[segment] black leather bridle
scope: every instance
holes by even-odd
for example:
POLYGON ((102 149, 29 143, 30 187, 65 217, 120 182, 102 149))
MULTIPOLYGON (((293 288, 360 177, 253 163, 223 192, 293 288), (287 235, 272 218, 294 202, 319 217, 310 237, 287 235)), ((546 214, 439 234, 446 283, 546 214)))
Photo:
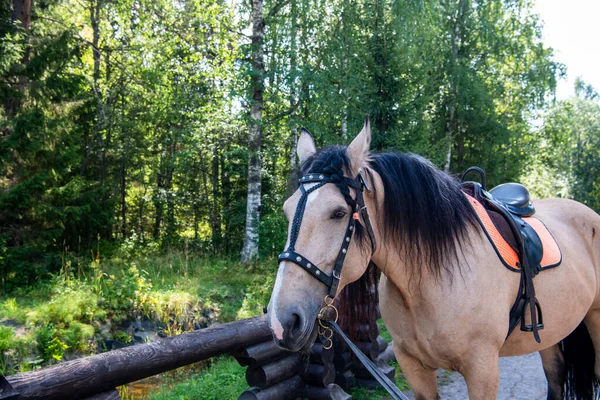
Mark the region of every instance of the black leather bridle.
POLYGON ((329 298, 335 298, 341 275, 343 264, 353 235, 360 215, 363 220, 370 238, 373 254, 376 249, 376 242, 366 206, 363 197, 363 189, 371 192, 361 172, 353 179, 343 176, 343 171, 340 169, 331 174, 319 173, 312 173, 305 175, 299 179, 299 187, 302 193, 297 205, 291 227, 289 245, 285 251, 279 255, 278 262, 287 261, 297 264, 315 278, 327 286, 329 290, 328 294, 329 298), (336 260, 331 277, 307 258, 295 251, 295 246, 299 233, 309 194, 329 183, 336 184, 353 211, 350 216, 344 239, 336 260), (355 189, 356 195, 354 200, 350 194, 349 188, 355 189), (315 183, 312 187, 305 189, 304 184, 315 183))
POLYGON ((376 241, 363 195, 363 190, 371 192, 361 172, 353 179, 343 176, 343 170, 338 170, 332 174, 320 173, 313 173, 303 176, 299 181, 299 186, 302 193, 297 205, 291 227, 289 244, 286 250, 278 256, 278 262, 289 261, 298 265, 315 278, 327 286, 329 291, 324 301, 325 305, 317 317, 320 327, 330 331, 329 335, 320 330, 319 331, 329 343, 329 349, 334 344, 331 340, 334 330, 346 342, 352 351, 375 378, 388 392, 394 400, 409 400, 380 369, 348 338, 337 324, 337 310, 333 304, 341 276, 341 272, 348 248, 360 217, 362 218, 371 242, 372 252, 376 251, 376 241), (334 266, 331 277, 307 258, 295 251, 295 247, 309 194, 329 183, 334 183, 340 190, 346 201, 353 211, 350 217, 343 241, 334 266), (326 319, 323 311, 329 308, 335 309, 335 320, 326 319), (354 199, 350 195, 350 188, 355 188, 356 195, 354 199), (304 184, 315 183, 312 187, 305 189, 304 184))

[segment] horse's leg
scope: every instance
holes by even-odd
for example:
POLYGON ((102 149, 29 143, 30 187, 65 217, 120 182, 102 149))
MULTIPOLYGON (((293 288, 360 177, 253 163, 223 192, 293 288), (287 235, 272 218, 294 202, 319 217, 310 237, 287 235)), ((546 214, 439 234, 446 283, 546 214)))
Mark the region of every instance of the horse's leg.
POLYGON ((495 400, 498 392, 499 380, 498 350, 496 348, 495 351, 473 351, 471 356, 461 367, 459 372, 464 376, 467 385, 470 400, 495 400))
POLYGON ((586 325, 594 347, 595 356, 595 375, 600 378, 600 309, 594 309, 589 311, 584 320, 586 325))
POLYGON ((403 373, 406 378, 411 389, 415 395, 415 400, 437 400, 440 398, 437 392, 437 379, 436 370, 434 369, 427 368, 417 359, 400 352, 396 346, 394 346, 394 352, 400 367, 403 373))
POLYGON ((539 352, 541 356, 544 371, 548 384, 548 389, 547 400, 563 400, 564 386, 566 378, 566 371, 563 353, 558 343, 555 345, 550 347, 539 352))

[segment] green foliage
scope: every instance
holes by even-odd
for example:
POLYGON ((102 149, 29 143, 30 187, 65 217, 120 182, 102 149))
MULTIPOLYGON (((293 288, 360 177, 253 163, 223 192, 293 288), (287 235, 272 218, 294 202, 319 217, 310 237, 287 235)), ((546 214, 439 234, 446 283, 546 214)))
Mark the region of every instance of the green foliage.
POLYGON ((0 325, 0 352, 3 353, 10 349, 14 347, 14 339, 15 331, 13 327, 9 326, 0 325))
POLYGON ((69 348, 67 344, 61 341, 57 336, 57 330, 56 325, 50 324, 40 328, 36 332, 36 339, 39 351, 41 352, 44 361, 59 361, 63 358, 65 350, 69 348))
POLYGON ((118 277, 112 274, 109 275, 104 273, 99 276, 95 283, 100 289, 101 296, 99 300, 99 306, 104 309, 109 311, 112 317, 120 319, 132 318, 134 310, 138 310, 143 306, 152 285, 139 271, 135 265, 134 265, 125 270, 122 270, 118 277))
POLYGON ((242 319, 262 315, 269 302, 275 281, 273 274, 265 277, 261 276, 255 278, 247 290, 241 307, 237 314, 237 319, 242 319))
MULTIPOLYGON (((57 255, 69 253, 74 266, 98 257, 97 244, 128 260, 175 248, 204 256, 238 254, 244 235, 248 165, 247 129, 251 76, 251 42, 243 33, 251 16, 247 2, 214 0, 175 2, 163 1, 137 3, 133 20, 131 4, 93 0, 88 4, 60 1, 33 3, 31 28, 17 27, 7 6, 0 9, 0 202, 0 277, 5 291, 60 272, 68 260, 57 255)), ((450 153, 450 172, 459 172, 474 163, 486 168, 491 184, 513 179, 537 156, 540 138, 531 127, 533 112, 545 106, 563 69, 541 42, 541 25, 527 0, 429 3, 388 0, 379 2, 330 0, 323 2, 295 0, 269 13, 278 3, 266 1, 264 111, 261 153, 262 188, 260 234, 260 256, 267 258, 279 253, 288 229, 280 208, 288 192, 294 156, 292 129, 304 125, 312 130, 319 144, 345 143, 359 130, 365 113, 373 118, 373 149, 418 152, 444 167, 450 153)), ((579 91, 592 94, 594 90, 582 84, 579 91)))
POLYGON ((600 189, 596 179, 600 174, 600 104, 597 92, 583 81, 578 80, 575 85, 577 95, 570 99, 558 102, 548 111, 544 119, 544 123, 537 132, 538 137, 536 143, 539 148, 525 176, 525 182, 532 187, 534 194, 543 197, 569 197, 584 203, 598 212, 600 208, 600 189))
POLYGON ((165 388, 158 394, 152 396, 148 399, 155 400, 179 400, 198 399, 211 400, 234 399, 239 397, 240 393, 248 389, 245 377, 245 367, 241 367, 236 361, 230 358, 216 358, 208 369, 194 378, 178 384, 172 388, 165 388))

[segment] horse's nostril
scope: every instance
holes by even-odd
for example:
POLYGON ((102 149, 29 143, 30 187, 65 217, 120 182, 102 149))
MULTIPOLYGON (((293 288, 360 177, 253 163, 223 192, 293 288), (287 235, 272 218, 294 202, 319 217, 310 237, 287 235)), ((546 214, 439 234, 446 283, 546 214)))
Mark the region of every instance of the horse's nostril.
POLYGON ((301 318, 299 314, 294 313, 292 314, 292 318, 291 331, 293 336, 295 336, 300 333, 302 324, 301 318))

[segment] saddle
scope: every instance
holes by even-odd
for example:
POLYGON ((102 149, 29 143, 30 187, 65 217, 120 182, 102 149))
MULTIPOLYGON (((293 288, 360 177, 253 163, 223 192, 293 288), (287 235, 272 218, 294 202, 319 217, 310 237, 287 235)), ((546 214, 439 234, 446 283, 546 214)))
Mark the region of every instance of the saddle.
POLYGON ((486 181, 484 171, 477 167, 470 167, 461 178, 462 189, 477 215, 479 222, 503 264, 510 270, 522 274, 517 297, 510 311, 508 337, 520 322, 520 330, 527 332, 532 332, 536 341, 541 342, 538 331, 544 328, 541 306, 535 295, 533 279, 540 271, 560 265, 562 258, 558 245, 544 224, 534 216, 535 210, 526 187, 517 183, 505 183, 486 192, 485 185, 486 181), (469 172, 477 172, 481 177, 481 183, 464 180, 469 172), (527 309, 530 313, 530 323, 525 322, 527 309))

